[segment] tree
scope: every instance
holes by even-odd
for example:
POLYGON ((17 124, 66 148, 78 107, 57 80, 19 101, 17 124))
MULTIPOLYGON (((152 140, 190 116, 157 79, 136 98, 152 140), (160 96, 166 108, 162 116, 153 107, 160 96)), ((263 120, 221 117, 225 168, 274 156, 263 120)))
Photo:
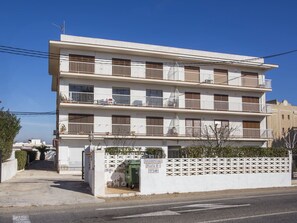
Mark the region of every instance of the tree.
POLYGON ((0 149, 2 152, 2 158, 1 162, 3 162, 9 158, 11 156, 13 144, 15 138, 21 128, 20 123, 20 119, 18 119, 15 115, 8 111, 4 111, 3 107, 2 109, 1 107, 0 114, 0 149))
POLYGON ((45 145, 41 144, 43 145, 33 147, 36 148, 40 153, 40 160, 45 160, 45 154, 48 150, 49 152, 49 147, 45 145))
POLYGON ((290 128, 286 133, 284 132, 281 138, 275 139, 272 144, 272 147, 280 147, 287 148, 289 150, 294 150, 297 146, 297 129, 295 128, 290 128))
POLYGON ((237 129, 237 127, 232 127, 228 125, 223 126, 225 125, 218 126, 218 124, 213 125, 215 126, 209 125, 208 127, 206 124, 204 129, 202 129, 201 136, 206 139, 207 142, 210 147, 215 147, 220 148, 226 146, 227 142, 230 142, 230 138, 234 135, 233 134, 237 129))

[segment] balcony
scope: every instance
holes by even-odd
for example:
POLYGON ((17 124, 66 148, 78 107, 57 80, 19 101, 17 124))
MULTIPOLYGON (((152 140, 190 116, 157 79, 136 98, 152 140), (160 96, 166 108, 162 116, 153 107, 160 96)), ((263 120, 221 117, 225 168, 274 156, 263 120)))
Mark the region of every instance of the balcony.
MULTIPOLYGON (((179 126, 168 127, 161 125, 142 125, 120 124, 105 125, 95 124, 95 126, 99 127, 100 131, 95 131, 94 135, 110 137, 140 137, 138 138, 147 137, 178 137, 187 139, 193 139, 206 140, 206 133, 202 130, 200 126, 185 126, 184 132, 181 132, 179 126)), ((240 128, 230 133, 230 140, 251 139, 255 140, 260 139, 272 139, 272 129, 244 128, 240 128)), ((59 133, 62 135, 89 135, 94 130, 94 124, 91 123, 72 123, 74 122, 68 124, 68 130, 59 133)), ((212 139, 210 132, 209 135, 212 139)), ((213 140, 215 137, 213 135, 213 140)))
POLYGON ((63 102, 74 103, 93 104, 94 102, 94 93, 84 92, 78 92, 70 91, 68 94, 62 93, 61 94, 60 100, 63 102), (68 96, 68 97, 66 96, 67 94, 68 96))
POLYGON ((170 97, 170 98, 150 96, 142 96, 118 94, 110 94, 106 95, 102 94, 98 95, 99 99, 94 96, 94 93, 82 92, 61 92, 60 99, 62 103, 85 104, 90 104, 102 106, 113 106, 142 107, 177 109, 182 109, 196 111, 194 110, 205 111, 232 112, 261 113, 265 114, 272 113, 271 105, 269 104, 264 105, 256 103, 241 102, 219 101, 208 101, 197 99, 187 99, 180 97, 170 97))
POLYGON ((69 72, 75 73, 79 73, 94 74, 95 72, 95 63, 86 62, 70 61, 69 62, 69 72))
MULTIPOLYGON (((68 125, 68 131, 66 133, 70 134, 79 135, 84 135, 89 134, 94 131, 94 124, 92 123, 81 123, 69 122, 68 125)), ((61 134, 63 134, 62 132, 61 134)))
MULTIPOLYGON (((126 66, 128 65, 116 65, 108 64, 103 62, 93 63, 89 62, 69 61, 69 69, 61 70, 61 73, 68 73, 91 74, 98 75, 104 78, 113 77, 119 77, 135 79, 148 80, 157 80, 172 81, 181 83, 185 83, 200 84, 205 86, 218 85, 239 87, 248 88, 271 89, 271 79, 266 79, 264 80, 258 77, 257 78, 243 77, 229 78, 228 80, 221 82, 216 81, 211 77, 207 74, 200 74, 196 77, 197 72, 186 71, 182 74, 178 73, 177 69, 173 72, 174 65, 171 67, 172 69, 153 68, 147 67, 144 65, 126 66)), ((64 62, 68 63, 67 61, 64 62)))

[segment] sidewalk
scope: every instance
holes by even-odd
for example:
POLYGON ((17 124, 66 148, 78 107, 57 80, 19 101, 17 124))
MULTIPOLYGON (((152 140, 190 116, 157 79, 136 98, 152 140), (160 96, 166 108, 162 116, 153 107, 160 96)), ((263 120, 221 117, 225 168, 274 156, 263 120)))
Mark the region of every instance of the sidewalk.
POLYGON ((75 175, 60 175, 53 170, 51 161, 35 161, 28 170, 19 172, 13 179, 0 184, 0 207, 14 207, 35 206, 54 205, 99 203, 104 202, 104 200, 96 198, 91 195, 88 185, 81 180, 81 176, 75 175))

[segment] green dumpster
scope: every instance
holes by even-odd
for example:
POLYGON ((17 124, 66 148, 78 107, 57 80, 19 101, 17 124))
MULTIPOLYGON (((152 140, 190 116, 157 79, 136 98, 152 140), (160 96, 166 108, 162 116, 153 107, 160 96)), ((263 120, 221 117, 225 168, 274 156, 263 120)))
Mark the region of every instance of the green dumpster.
POLYGON ((125 178, 126 182, 126 186, 132 188, 130 189, 134 189, 134 187, 138 187, 139 185, 139 178, 140 164, 140 160, 129 160, 127 163, 126 167, 125 178))

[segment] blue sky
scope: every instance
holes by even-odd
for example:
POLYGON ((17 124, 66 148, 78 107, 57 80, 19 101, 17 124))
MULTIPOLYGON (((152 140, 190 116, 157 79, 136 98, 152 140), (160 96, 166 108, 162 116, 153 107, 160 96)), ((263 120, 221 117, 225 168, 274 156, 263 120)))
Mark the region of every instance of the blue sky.
MULTIPOLYGON (((48 40, 59 40, 59 30, 52 25, 52 23, 60 24, 64 19, 66 23, 66 34, 128 41, 221 52, 257 56, 264 56, 290 50, 297 49, 297 1, 289 0, 261 0, 191 0, 176 1, 172 0, 132 1, 109 0, 59 1, 33 1, 12 0, 0 2, 0 24, 1 30, 0 45, 5 45, 44 51, 48 51, 48 40)), ((14 111, 55 111, 55 95, 51 90, 51 79, 48 73, 48 60, 0 53, 0 107, 14 111)), ((295 95, 297 76, 297 53, 269 59, 265 62, 278 64, 280 68, 267 73, 267 77, 272 79, 273 92, 268 94, 268 99, 287 99, 292 103, 297 105, 297 99, 295 95)), ((35 117, 21 117, 22 129, 16 140, 26 140, 30 138, 41 138, 49 142, 53 139, 52 131, 55 127, 55 116, 39 116, 35 117)))

